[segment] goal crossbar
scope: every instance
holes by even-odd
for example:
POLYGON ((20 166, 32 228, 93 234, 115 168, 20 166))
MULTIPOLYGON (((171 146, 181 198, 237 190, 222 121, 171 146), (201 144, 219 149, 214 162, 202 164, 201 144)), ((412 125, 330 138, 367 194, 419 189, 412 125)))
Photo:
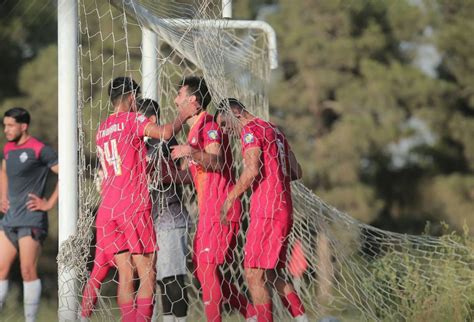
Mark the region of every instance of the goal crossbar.
MULTIPOLYGON (((187 29, 188 28, 194 27, 226 29, 253 29, 262 31, 266 36, 268 43, 270 69, 274 69, 278 68, 278 59, 276 34, 274 30, 269 24, 264 21, 250 20, 211 19, 192 19, 170 18, 160 18, 155 16, 142 6, 134 2, 125 2, 114 0, 112 3, 119 7, 118 4, 121 4, 129 16, 139 17, 143 19, 139 20, 146 28, 158 32, 157 27, 166 28, 170 28, 170 27, 187 29)), ((186 55, 194 64, 199 65, 196 61, 186 55)), ((170 39, 165 39, 171 43, 176 42, 170 39)))

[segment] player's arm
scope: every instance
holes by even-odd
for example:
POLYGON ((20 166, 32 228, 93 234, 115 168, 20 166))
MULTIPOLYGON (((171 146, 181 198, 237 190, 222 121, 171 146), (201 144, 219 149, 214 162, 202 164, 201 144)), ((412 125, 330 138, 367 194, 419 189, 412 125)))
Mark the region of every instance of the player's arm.
MULTIPOLYGON (((28 195, 30 199, 29 200, 26 204, 28 209, 32 211, 36 211, 38 210, 43 211, 47 211, 53 208, 56 204, 58 200, 58 182, 56 182, 56 185, 54 190, 49 199, 43 198, 40 197, 34 194, 30 194, 28 195)), ((50 168, 53 173, 58 174, 59 170, 59 168, 57 164, 50 168)))
POLYGON ((172 156, 173 159, 178 159, 184 157, 189 157, 194 161, 199 164, 205 169, 211 171, 221 171, 223 164, 222 152, 220 143, 215 142, 207 145, 204 150, 196 149, 193 148, 189 145, 179 145, 173 147, 172 156))
POLYGON ((9 206, 8 195, 8 178, 6 172, 6 161, 2 159, 2 162, 0 174, 0 211, 4 213, 8 210, 9 206))
POLYGON ((298 162, 294 153, 290 149, 289 154, 290 173, 290 177, 291 181, 301 179, 302 175, 302 170, 301 166, 298 162))
POLYGON ((186 119, 180 115, 171 123, 162 125, 158 125, 155 123, 148 123, 144 131, 144 136, 147 136, 156 139, 168 140, 180 131, 186 119))
POLYGON ((185 109, 180 110, 177 117, 173 122, 167 124, 161 125, 156 124, 151 122, 146 125, 144 132, 144 136, 148 136, 157 139, 168 140, 175 135, 181 130, 183 125, 186 121, 188 119, 193 116, 196 112, 196 106, 190 106, 185 109))
POLYGON ((226 223, 226 217, 229 210, 237 199, 249 188, 257 177, 259 173, 260 169, 262 165, 260 155, 261 157, 261 151, 260 147, 252 147, 245 150, 243 160, 244 168, 242 173, 233 189, 229 192, 221 210, 221 222, 226 223))

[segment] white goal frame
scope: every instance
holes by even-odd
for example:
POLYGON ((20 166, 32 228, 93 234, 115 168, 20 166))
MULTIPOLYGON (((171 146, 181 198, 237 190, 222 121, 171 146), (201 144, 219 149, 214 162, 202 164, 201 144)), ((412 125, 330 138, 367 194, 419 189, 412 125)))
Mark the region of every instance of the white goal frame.
MULTIPOLYGON (((59 0, 57 12, 58 30, 58 97, 59 177, 58 236, 59 250, 68 239, 75 234, 79 208, 78 129, 78 94, 79 90, 78 81, 78 31, 79 21, 77 0, 59 0)), ((276 36, 275 32, 269 24, 263 21, 239 20, 232 20, 232 0, 222 0, 222 19, 213 20, 161 19, 150 15, 146 9, 130 0, 115 0, 131 14, 139 13, 154 24, 186 27, 190 25, 208 27, 240 29, 253 29, 260 30, 267 35, 268 44, 270 68, 275 70, 278 66, 276 36)), ((158 100, 158 74, 157 49, 159 45, 157 35, 147 28, 143 28, 142 35, 142 88, 144 96, 158 100)), ((77 320, 78 303, 76 297, 79 291, 75 282, 75 267, 58 266, 58 321, 73 321, 77 320)))

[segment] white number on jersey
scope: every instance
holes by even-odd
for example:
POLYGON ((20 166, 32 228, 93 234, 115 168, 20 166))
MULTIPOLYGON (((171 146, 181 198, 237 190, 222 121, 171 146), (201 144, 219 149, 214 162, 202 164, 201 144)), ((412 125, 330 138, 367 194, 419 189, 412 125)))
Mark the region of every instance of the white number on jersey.
POLYGON ((122 163, 117 147, 117 143, 116 139, 113 139, 104 143, 104 149, 98 146, 97 147, 99 157, 102 168, 104 173, 104 177, 107 178, 108 174, 107 165, 112 167, 115 176, 119 176, 123 173, 121 167, 122 163), (110 142, 110 147, 109 145, 110 142))

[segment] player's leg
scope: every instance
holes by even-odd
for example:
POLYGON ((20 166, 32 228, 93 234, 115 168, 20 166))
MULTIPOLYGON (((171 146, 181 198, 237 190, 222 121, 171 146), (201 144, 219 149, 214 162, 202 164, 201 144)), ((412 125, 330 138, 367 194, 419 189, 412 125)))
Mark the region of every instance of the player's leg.
POLYGON ((8 275, 11 267, 18 253, 16 248, 12 242, 8 238, 3 230, 0 230, 0 311, 1 311, 5 302, 8 289, 8 275))
POLYGON ((281 226, 274 223, 272 219, 266 218, 256 218, 251 220, 247 232, 245 248, 245 256, 244 260, 245 274, 250 293, 257 315, 257 321, 273 321, 272 309, 273 309, 271 294, 266 281, 266 271, 270 269, 274 269, 277 265, 282 244, 282 237, 286 236, 282 230, 281 226))
POLYGON ((127 221, 121 223, 121 226, 124 230, 124 234, 127 238, 128 247, 132 254, 133 263, 139 278, 140 285, 136 297, 136 321, 151 321, 153 313, 154 295, 156 280, 155 263, 156 241, 156 237, 150 212, 150 209, 132 214, 127 221))
POLYGON ((35 239, 32 229, 26 228, 28 229, 24 229, 25 235, 20 237, 20 230, 19 233, 19 250, 21 274, 23 279, 24 297, 24 307, 25 321, 35 321, 40 302, 41 292, 41 283, 37 273, 37 264, 41 249, 41 245, 40 241, 35 239), (26 234, 27 230, 29 235, 26 234))
POLYGON ((240 292, 234 283, 231 283, 227 278, 223 278, 221 283, 222 285, 222 293, 224 298, 232 308, 238 310, 243 317, 249 319, 255 316, 256 314, 255 310, 252 304, 247 298, 247 297, 240 292))
POLYGON ((167 278, 162 280, 158 280, 157 283, 160 288, 161 298, 161 303, 163 319, 163 322, 174 322, 174 316, 172 311, 173 305, 173 303, 168 289, 167 291, 168 283, 167 278))
POLYGON ((202 290, 202 299, 204 304, 207 320, 213 322, 221 322, 221 306, 223 297, 222 292, 221 276, 219 268, 225 261, 225 256, 227 252, 228 246, 223 236, 226 236, 229 229, 227 225, 222 225, 219 223, 214 223, 207 221, 200 221, 197 228, 193 245, 194 253, 195 273, 200 283, 202 290))
MULTIPOLYGON (((108 261, 113 261, 113 255, 107 255, 103 253, 96 253, 94 261, 94 265, 89 279, 83 291, 83 298, 81 306, 81 316, 86 318, 91 316, 92 312, 95 307, 97 300, 98 295, 100 288, 110 269, 112 264, 112 263, 108 261)), ((101 252, 100 250, 96 250, 96 252, 101 252)))
POLYGON ((133 254, 132 257, 140 282, 139 288, 137 292, 136 305, 136 321, 150 321, 153 313, 153 301, 156 277, 155 274, 155 258, 154 253, 149 253, 147 254, 133 254))
POLYGON ((247 283, 252 300, 254 306, 257 314, 257 322, 273 322, 272 302, 271 295, 266 285, 265 274, 265 269, 259 268, 253 268, 245 267, 245 275, 247 283))
POLYGON ((287 309, 291 315, 293 317, 299 321, 307 321, 304 307, 291 282, 287 278, 287 277, 280 268, 275 270, 267 270, 267 279, 270 284, 274 286, 278 293, 283 304, 287 309))
POLYGON ((134 270, 132 260, 130 252, 126 251, 126 252, 119 253, 114 256, 114 260, 117 267, 119 277, 118 290, 118 299, 117 299, 121 312, 122 322, 135 322, 134 295, 134 282, 133 284, 134 270))
POLYGON ((164 278, 158 283, 160 287, 161 293, 162 304, 163 312, 163 322, 174 322, 175 319, 182 322, 186 321, 187 312, 188 308, 188 301, 187 292, 185 284, 185 275, 178 275, 164 278))
POLYGON ((292 317, 296 318, 299 321, 307 321, 304 307, 291 282, 283 271, 287 261, 288 237, 292 226, 291 222, 280 222, 275 220, 272 224, 273 229, 276 233, 276 238, 272 243, 277 244, 280 239, 281 247, 275 250, 277 254, 275 269, 267 270, 266 274, 267 280, 277 291, 281 299, 283 304, 288 310, 292 317))
MULTIPOLYGON (((240 292, 234 283, 233 283, 226 276, 220 277, 223 299, 234 309, 238 310, 245 319, 250 319, 256 315, 255 309, 246 296, 240 292)), ((238 232, 239 232, 240 224, 236 222, 233 222, 221 229, 223 234, 221 244, 227 247, 225 251, 225 258, 226 262, 231 262, 233 257, 233 252, 236 245, 238 232)), ((217 272, 222 276, 221 271, 217 272)))
POLYGON ((159 248, 157 252, 156 270, 158 282, 160 287, 163 312, 163 322, 175 322, 175 319, 182 322, 186 321, 188 306, 187 290, 185 284, 185 278, 187 270, 186 262, 187 244, 187 229, 184 227, 164 230, 160 230, 158 225, 155 225, 157 236, 157 241, 159 248))
POLYGON ((218 266, 213 263, 209 263, 202 261, 196 263, 196 275, 201 285, 202 291, 202 299, 204 304, 206 317, 208 322, 221 322, 221 308, 222 296, 220 275, 218 272, 218 266))

